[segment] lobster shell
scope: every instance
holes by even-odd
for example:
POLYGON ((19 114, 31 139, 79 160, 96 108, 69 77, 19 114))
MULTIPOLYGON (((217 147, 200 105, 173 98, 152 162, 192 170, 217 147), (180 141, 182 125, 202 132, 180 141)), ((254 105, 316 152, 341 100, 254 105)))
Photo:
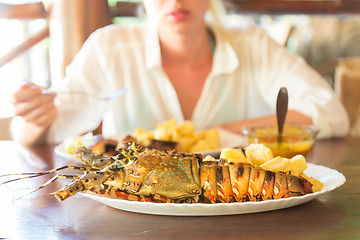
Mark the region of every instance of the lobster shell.
POLYGON ((206 201, 213 203, 220 202, 227 203, 237 201, 237 202, 250 201, 259 201, 271 199, 287 198, 287 197, 304 195, 312 192, 312 184, 304 178, 295 176, 281 172, 272 172, 246 164, 233 164, 218 162, 204 162, 200 169, 200 179, 203 190, 203 196, 206 201))

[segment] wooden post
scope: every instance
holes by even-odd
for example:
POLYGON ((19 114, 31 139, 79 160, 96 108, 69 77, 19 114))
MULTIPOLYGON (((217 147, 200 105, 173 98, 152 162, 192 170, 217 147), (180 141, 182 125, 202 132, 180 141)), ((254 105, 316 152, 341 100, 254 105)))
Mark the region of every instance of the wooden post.
POLYGON ((106 0, 55 0, 51 7, 51 14, 49 19, 50 37, 50 62, 51 74, 53 81, 61 80, 64 76, 66 66, 71 63, 71 62, 91 33, 97 29, 103 27, 112 23, 109 7, 106 0))

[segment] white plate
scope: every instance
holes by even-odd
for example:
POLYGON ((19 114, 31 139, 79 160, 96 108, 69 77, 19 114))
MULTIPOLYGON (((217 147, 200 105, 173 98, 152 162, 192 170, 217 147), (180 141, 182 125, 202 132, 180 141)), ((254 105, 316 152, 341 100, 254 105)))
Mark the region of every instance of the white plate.
POLYGON ((225 215, 242 214, 267 211, 286 208, 302 204, 307 202, 339 187, 345 183, 346 179, 342 174, 335 170, 323 166, 311 164, 309 162, 308 167, 304 173, 310 177, 312 177, 324 183, 324 186, 322 190, 318 192, 297 197, 293 197, 281 199, 256 202, 226 203, 206 204, 202 203, 190 204, 160 203, 140 202, 118 199, 109 198, 88 192, 84 193, 85 196, 114 208, 127 211, 150 214, 180 216, 195 216, 218 215, 225 215))
POLYGON ((91 133, 85 134, 85 135, 67 139, 63 142, 55 147, 53 152, 57 155, 67 159, 76 159, 76 156, 67 151, 67 145, 71 146, 72 144, 72 148, 76 148, 80 146, 83 146, 88 147, 95 142, 102 136, 98 135, 94 135, 90 132, 91 133))
MULTIPOLYGON (((206 155, 210 155, 215 156, 219 155, 221 151, 221 149, 227 148, 238 147, 244 147, 247 141, 245 137, 241 135, 235 134, 229 131, 221 129, 218 129, 220 137, 219 149, 215 150, 205 151, 199 153, 201 153, 206 156, 206 155)), ((54 148, 54 151, 57 155, 67 159, 72 159, 76 158, 73 154, 69 153, 64 150, 64 143, 61 143, 54 148)), ((128 134, 118 136, 112 137, 110 137, 118 141, 120 141, 128 134)), ((94 136, 94 141, 96 140, 98 136, 96 136, 98 135, 94 136)), ((90 141, 86 144, 91 145, 90 141)), ((80 139, 81 141, 81 136, 80 139)))
POLYGON ((73 159, 77 157, 73 154, 67 152, 63 149, 63 145, 61 144, 57 145, 54 149, 54 153, 57 155, 66 159, 73 159))

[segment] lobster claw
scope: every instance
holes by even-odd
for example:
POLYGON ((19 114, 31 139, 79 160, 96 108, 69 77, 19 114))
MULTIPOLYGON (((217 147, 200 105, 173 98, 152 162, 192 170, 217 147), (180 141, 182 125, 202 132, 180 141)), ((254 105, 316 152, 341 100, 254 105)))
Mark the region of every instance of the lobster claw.
MULTIPOLYGON (((91 189, 97 186, 101 186, 105 182, 113 180, 118 176, 121 176, 117 173, 124 168, 124 164, 119 163, 115 163, 107 167, 100 171, 94 171, 83 174, 80 178, 76 179, 70 184, 57 191, 58 192, 51 193, 51 195, 54 195, 58 200, 62 201, 71 196, 79 192, 86 191, 91 189)), ((123 179, 115 179, 119 182, 123 181, 123 179)))
POLYGON ((60 201, 62 201, 71 196, 79 192, 85 191, 90 189, 95 186, 99 185, 106 181, 109 177, 110 174, 106 172, 90 172, 88 173, 83 175, 78 179, 75 180, 70 184, 55 192, 50 194, 53 195, 60 201))

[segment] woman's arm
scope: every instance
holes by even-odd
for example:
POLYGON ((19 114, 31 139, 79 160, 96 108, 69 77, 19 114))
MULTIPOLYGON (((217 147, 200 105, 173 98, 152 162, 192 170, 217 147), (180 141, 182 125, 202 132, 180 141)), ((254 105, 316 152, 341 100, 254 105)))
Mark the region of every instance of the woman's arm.
POLYGON ((38 126, 34 124, 25 121, 22 117, 16 117, 12 120, 11 125, 11 130, 12 138, 16 141, 25 146, 32 146, 45 144, 46 142, 48 130, 50 126, 38 126))
POLYGON ((262 69, 261 73, 258 78, 254 79, 262 97, 269 105, 274 106, 277 94, 281 87, 287 87, 289 96, 289 108, 310 117, 315 125, 321 130, 317 137, 320 138, 341 137, 346 136, 349 130, 349 120, 344 107, 335 94, 334 91, 322 76, 313 69, 299 56, 290 52, 285 48, 277 44, 262 31, 255 46, 257 51, 260 52, 254 62, 257 64, 255 69, 262 69))
MULTIPOLYGON (((260 125, 265 124, 263 125, 276 124, 277 122, 275 113, 274 115, 271 115, 263 117, 250 119, 243 120, 230 123, 223 124, 219 126, 218 127, 231 131, 235 133, 242 133, 241 129, 242 129, 243 126, 250 125, 255 125, 259 124, 260 125)), ((312 124, 312 119, 294 110, 289 110, 286 117, 286 123, 303 123, 312 124)))

